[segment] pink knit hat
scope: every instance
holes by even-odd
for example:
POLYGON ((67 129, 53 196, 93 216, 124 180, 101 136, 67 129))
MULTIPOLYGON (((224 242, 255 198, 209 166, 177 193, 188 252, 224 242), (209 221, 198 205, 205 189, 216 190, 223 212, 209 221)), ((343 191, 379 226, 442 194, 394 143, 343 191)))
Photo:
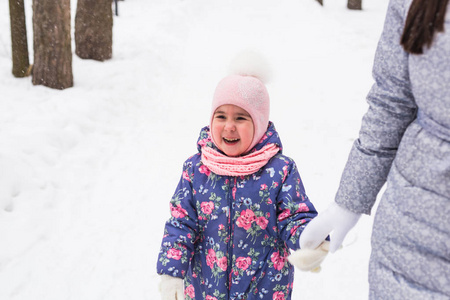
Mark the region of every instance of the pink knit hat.
MULTIPOLYGON (((260 140, 267 130, 269 122, 269 112, 270 110, 269 95, 265 86, 261 80, 253 76, 241 75, 229 75, 220 81, 215 91, 212 104, 211 117, 211 126, 212 124, 213 117, 217 108, 223 105, 230 104, 235 105, 243 109, 249 113, 252 119, 254 127, 254 136, 249 148, 245 151, 247 152, 253 148, 260 140)), ((213 142, 217 145, 217 144, 213 138, 213 142)))

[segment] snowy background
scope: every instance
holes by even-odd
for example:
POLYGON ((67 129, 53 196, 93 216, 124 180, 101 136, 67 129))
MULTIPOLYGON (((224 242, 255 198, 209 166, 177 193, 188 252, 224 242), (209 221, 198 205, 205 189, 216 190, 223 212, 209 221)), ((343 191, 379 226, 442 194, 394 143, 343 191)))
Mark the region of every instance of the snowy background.
MULTIPOLYGON (((165 220, 169 217, 168 203, 179 179, 183 161, 196 152, 196 141, 200 128, 208 123, 211 97, 216 84, 225 75, 230 61, 237 52, 249 48, 259 51, 268 58, 273 70, 273 80, 267 85, 272 101, 271 119, 280 133, 286 154, 297 162, 308 195, 319 210, 324 210, 333 199, 352 142, 357 135, 362 115, 367 107, 365 97, 372 84, 371 70, 376 44, 381 32, 388 0, 363 0, 363 11, 346 10, 346 0, 326 0, 323 8, 313 0, 128 0, 119 2, 119 17, 114 17, 113 59, 104 63, 73 58, 74 87, 62 91, 31 85, 31 78, 17 79, 12 76, 11 50, 8 1, 0 1, 0 94, 0 299, 23 300, 159 299, 157 288, 159 280, 155 267, 165 220)), ((367 299, 368 289, 367 276, 372 218, 365 215, 344 242, 344 249, 328 257, 320 274, 296 272, 293 299, 367 299)), ((25 0, 30 54, 32 49, 31 0, 25 0)), ((72 0, 72 20, 75 13, 76 0, 72 0)))

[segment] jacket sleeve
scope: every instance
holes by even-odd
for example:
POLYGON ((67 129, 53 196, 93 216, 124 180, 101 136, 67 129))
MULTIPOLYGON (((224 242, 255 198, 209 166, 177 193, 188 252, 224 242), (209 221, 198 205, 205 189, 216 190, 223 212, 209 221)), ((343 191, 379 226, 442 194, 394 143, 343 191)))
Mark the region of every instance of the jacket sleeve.
POLYGON ((318 214, 315 208, 306 195, 305 190, 295 163, 292 162, 282 168, 283 177, 281 190, 277 198, 277 212, 278 230, 281 237, 290 249, 296 250, 299 249, 299 242, 300 234, 309 222, 311 220, 318 214))
POLYGON ((408 60, 409 54, 405 52, 400 44, 400 40, 404 24, 404 17, 407 11, 404 0, 390 0, 383 31, 376 50, 373 71, 375 82, 367 97, 369 108, 363 119, 358 138, 354 143, 342 175, 340 184, 335 201, 342 206, 356 213, 370 214, 371 209, 381 188, 385 182, 402 137, 409 124, 416 118, 417 108, 411 89, 409 77, 408 60))
POLYGON ((184 164, 183 169, 183 173, 175 192, 170 202, 171 217, 166 223, 160 251, 157 264, 157 274, 164 274, 176 277, 184 278, 194 251, 194 244, 196 240, 198 231, 197 214, 193 200, 193 191, 192 187, 193 173, 192 162, 188 160, 184 164))

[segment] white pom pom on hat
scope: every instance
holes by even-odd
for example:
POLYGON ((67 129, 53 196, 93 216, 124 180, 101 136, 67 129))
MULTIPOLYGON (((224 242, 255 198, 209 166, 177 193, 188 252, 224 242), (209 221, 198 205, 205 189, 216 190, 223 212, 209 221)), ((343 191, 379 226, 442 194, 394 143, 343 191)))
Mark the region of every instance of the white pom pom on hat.
POLYGON ((250 150, 260 141, 267 129, 269 123, 270 101, 268 92, 265 86, 270 77, 270 71, 266 60, 259 54, 253 51, 245 51, 238 54, 233 60, 230 66, 229 75, 222 79, 217 86, 213 97, 211 115, 211 126, 215 110, 222 105, 231 104, 240 107, 248 112, 252 119, 254 127, 254 134, 252 142, 246 152, 250 150))
POLYGON ((257 78, 265 84, 269 83, 271 76, 271 72, 270 67, 266 58, 261 54, 253 50, 246 50, 237 54, 233 59, 230 64, 228 74, 231 75, 235 75, 252 76, 257 78))

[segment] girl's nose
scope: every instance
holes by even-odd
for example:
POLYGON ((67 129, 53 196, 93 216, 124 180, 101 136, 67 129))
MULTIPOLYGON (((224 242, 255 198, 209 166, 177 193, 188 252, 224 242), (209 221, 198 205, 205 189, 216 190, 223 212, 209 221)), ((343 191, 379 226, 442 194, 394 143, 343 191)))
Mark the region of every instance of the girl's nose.
POLYGON ((236 128, 234 121, 230 120, 231 121, 227 121, 225 124, 225 130, 230 131, 234 131, 236 128))

